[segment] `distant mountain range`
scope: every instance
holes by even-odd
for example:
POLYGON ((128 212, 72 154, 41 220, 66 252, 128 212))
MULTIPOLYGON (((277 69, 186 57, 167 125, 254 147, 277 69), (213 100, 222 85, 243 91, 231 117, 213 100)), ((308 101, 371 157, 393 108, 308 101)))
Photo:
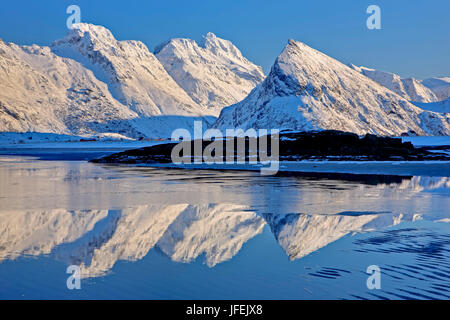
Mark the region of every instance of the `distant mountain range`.
POLYGON ((112 135, 116 137, 145 138, 168 138, 175 128, 186 128, 192 130, 193 120, 202 120, 205 125, 225 129, 230 127, 304 130, 335 129, 360 133, 370 132, 385 135, 398 135, 407 132, 423 135, 450 135, 450 116, 447 112, 447 102, 436 106, 427 104, 450 98, 450 78, 433 78, 422 81, 408 79, 362 67, 347 66, 299 42, 291 40, 276 61, 268 76, 264 76, 262 69, 245 58, 235 45, 208 32, 201 44, 189 39, 173 39, 158 46, 153 54, 141 41, 119 41, 104 27, 81 23, 64 38, 55 42, 50 46, 21 46, 0 41, 0 132, 42 132, 72 135, 112 135))
POLYGON ((170 42, 160 50, 161 61, 140 41, 117 41, 108 29, 90 24, 78 24, 64 39, 56 41, 49 47, 31 46, 20 46, 10 43, 0 42, 0 131, 13 131, 17 132, 32 131, 78 135, 111 132, 134 138, 143 137, 168 137, 175 128, 191 128, 194 120, 203 120, 210 125, 220 110, 216 106, 238 102, 264 77, 261 69, 244 58, 238 49, 228 41, 217 38, 211 33, 206 36, 204 49, 190 40, 175 39, 170 42), (186 68, 182 65, 176 70, 176 65, 171 67, 171 54, 175 58, 184 48, 172 52, 173 43, 188 42, 197 50, 181 52, 183 61, 189 62, 186 68), (193 90, 184 90, 194 81, 187 83, 184 78, 196 78, 193 90))
POLYGON ((277 58, 269 74, 263 82, 259 85, 242 101, 232 106, 223 109, 215 125, 219 128, 236 127, 248 128, 255 127, 306 130, 335 129, 363 134, 367 132, 382 135, 398 135, 408 132, 424 135, 450 135, 450 115, 422 110, 392 91, 340 62, 300 42, 289 40, 288 44, 277 58))
POLYGON ((429 78, 422 81, 422 84, 429 88, 434 92, 437 97, 439 101, 445 100, 450 98, 450 77, 443 77, 439 78, 435 77, 436 78, 429 78))
POLYGON ((156 49, 156 56, 170 75, 187 93, 196 103, 218 115, 223 107, 236 103, 245 98, 256 85, 263 81, 265 76, 260 66, 255 65, 244 57, 238 49, 229 41, 218 38, 212 33, 208 33, 204 39, 203 44, 199 45, 194 40, 186 39, 173 39, 156 49))
POLYGON ((372 69, 364 67, 358 67, 350 63, 350 67, 387 88, 396 93, 407 100, 426 103, 439 101, 434 92, 419 81, 413 78, 409 78, 405 79, 396 74, 372 69))

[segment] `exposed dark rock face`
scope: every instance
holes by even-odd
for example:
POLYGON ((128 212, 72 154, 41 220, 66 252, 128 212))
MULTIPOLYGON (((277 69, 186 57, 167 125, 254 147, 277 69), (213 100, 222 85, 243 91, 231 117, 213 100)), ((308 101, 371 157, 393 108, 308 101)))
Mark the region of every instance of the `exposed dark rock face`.
POLYGON ((431 153, 421 148, 416 148, 409 142, 402 142, 401 138, 381 137, 375 135, 367 134, 361 138, 357 134, 331 130, 326 131, 314 132, 287 133, 280 135, 280 160, 296 160, 313 159, 346 160, 387 161, 406 161, 428 160, 432 159, 437 160, 442 160, 450 158, 444 154, 431 153))
MULTIPOLYGON (((326 160, 343 161, 347 160, 358 161, 414 161, 437 160, 450 160, 450 156, 444 153, 430 152, 423 148, 416 148, 409 142, 402 142, 401 138, 380 137, 369 134, 362 137, 352 133, 330 130, 314 132, 281 132, 279 142, 279 159, 283 161, 318 160, 326 160)), ((127 164, 148 163, 172 163, 171 154, 178 141, 164 144, 143 148, 130 150, 114 154, 91 161, 98 163, 123 163, 127 164)), ((245 139, 245 160, 249 161, 249 137, 243 138, 234 138, 234 153, 235 161, 238 157, 236 149, 239 139, 245 139)), ((203 150, 213 142, 210 141, 200 141, 203 150)), ((267 138, 268 154, 271 154, 271 139, 267 138)), ((223 141, 223 154, 225 159, 227 142, 223 141)), ((190 141, 191 149, 193 155, 196 141, 190 141)), ((259 137, 258 147, 262 141, 259 137)), ((195 158, 191 157, 192 163, 195 158)), ((260 154, 258 149, 258 159, 260 154)))

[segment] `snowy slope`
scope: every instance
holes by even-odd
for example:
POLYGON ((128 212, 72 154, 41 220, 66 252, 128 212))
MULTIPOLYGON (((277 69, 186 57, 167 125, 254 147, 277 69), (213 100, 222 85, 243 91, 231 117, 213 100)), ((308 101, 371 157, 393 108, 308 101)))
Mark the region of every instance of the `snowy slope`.
POLYGON ((167 138, 177 128, 191 129, 195 120, 206 121, 204 128, 213 123, 214 117, 222 106, 237 102, 256 86, 244 100, 223 111, 216 125, 223 128, 234 127, 251 127, 305 129, 338 129, 361 133, 366 132, 397 135, 409 130, 422 134, 444 135, 449 133, 449 116, 418 109, 388 90, 338 62, 300 43, 292 41, 278 58, 268 78, 260 83, 264 76, 260 68, 249 62, 231 42, 221 39, 210 33, 205 38, 204 44, 200 45, 189 39, 174 39, 156 51, 159 59, 140 41, 117 41, 107 28, 88 24, 80 24, 63 39, 57 41, 50 47, 17 45, 0 41, 0 132, 40 132, 64 135, 88 136, 95 134, 131 137, 167 138))
POLYGON ((405 99, 410 101, 427 103, 437 101, 440 99, 431 90, 420 82, 420 81, 413 78, 402 78, 396 74, 367 68, 362 66, 360 67, 350 64, 349 66, 355 70, 366 76, 399 95, 405 99))
POLYGON ((450 98, 450 77, 444 77, 440 78, 429 78, 422 81, 422 84, 432 90, 438 98, 440 100, 444 100, 450 98))
POLYGON ((194 120, 206 120, 212 122, 212 117, 203 117, 210 112, 192 100, 184 90, 174 81, 161 64, 141 41, 117 41, 108 29, 90 24, 79 24, 64 39, 56 41, 51 47, 29 46, 20 46, 10 43, 0 42, 0 131, 24 132, 28 131, 78 135, 85 135, 97 133, 113 133, 135 138, 143 136, 168 138, 175 128, 191 128, 194 120))
POLYGON ((30 46, 21 47, 11 43, 0 42, 0 130, 20 132, 31 131, 70 134, 85 134, 95 132, 108 132, 112 130, 117 133, 134 136, 136 131, 127 120, 137 117, 137 114, 115 100, 109 92, 106 84, 98 80, 92 72, 75 61, 55 56, 48 47, 30 46))
POLYGON ((94 71, 97 77, 109 84, 112 94, 120 101, 142 116, 165 115, 200 115, 202 111, 197 104, 193 102, 183 89, 179 87, 167 73, 161 64, 141 41, 117 41, 109 30, 101 26, 82 23, 70 31, 66 38, 54 42, 51 50, 61 56, 66 56, 80 62, 94 71))
POLYGON ((81 23, 63 39, 54 42, 51 50, 61 56, 74 59, 93 71, 97 78, 108 84, 109 89, 114 97, 140 116, 134 124, 139 130, 148 136, 157 136, 168 137, 172 131, 178 128, 192 128, 194 120, 200 120, 202 116, 211 114, 207 109, 203 108, 191 99, 188 95, 172 78, 157 59, 141 41, 117 41, 109 30, 101 26, 81 23))
POLYGON ((157 57, 171 76, 189 95, 193 100, 202 106, 218 114, 223 107, 239 102, 259 83, 265 78, 261 68, 255 65, 244 57, 239 50, 229 41, 217 37, 212 33, 208 33, 204 38, 204 42, 201 46, 191 39, 173 39, 157 48, 155 52, 157 57))
POLYGON ((232 106, 223 109, 214 126, 223 130, 227 128, 268 128, 305 130, 332 129, 354 132, 360 134, 368 132, 383 135, 397 135, 412 130, 421 135, 450 135, 450 124, 448 119, 437 113, 421 110, 391 91, 336 60, 299 42, 290 40, 277 59, 266 79, 259 85, 242 101, 232 106))
POLYGON ((441 113, 450 113, 450 97, 445 100, 436 102, 426 103, 414 103, 416 106, 424 110, 427 110, 436 112, 441 113))

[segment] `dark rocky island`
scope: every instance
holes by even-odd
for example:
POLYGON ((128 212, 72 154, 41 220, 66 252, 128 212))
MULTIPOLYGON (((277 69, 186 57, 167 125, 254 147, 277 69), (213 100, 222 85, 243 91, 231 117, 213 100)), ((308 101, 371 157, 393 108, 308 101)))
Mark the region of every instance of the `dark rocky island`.
MULTIPOLYGON (((381 137, 369 134, 361 137, 353 133, 331 130, 312 132, 280 132, 279 137, 279 161, 323 160, 344 161, 407 161, 450 160, 450 156, 437 150, 429 151, 434 148, 415 147, 409 142, 402 142, 401 138, 381 137)), ((171 142, 148 147, 124 151, 90 161, 96 163, 112 163, 135 164, 144 163, 148 164, 165 163, 172 163, 171 154, 174 146, 180 142, 171 142)), ((249 137, 239 138, 230 138, 234 140, 234 160, 238 159, 238 154, 236 150, 239 140, 245 143, 245 160, 249 161, 250 140, 257 140, 249 137)), ((197 140, 188 142, 193 153, 195 143, 201 146, 202 152, 210 145, 212 141, 197 140)), ((271 154, 271 137, 267 136, 267 150, 271 154)), ((224 140, 222 154, 226 155, 226 144, 224 140)), ((193 162, 194 158, 189 155, 183 155, 186 157, 193 162)), ((260 161, 259 147, 257 157, 260 161)), ((262 139, 258 138, 258 147, 262 139)))

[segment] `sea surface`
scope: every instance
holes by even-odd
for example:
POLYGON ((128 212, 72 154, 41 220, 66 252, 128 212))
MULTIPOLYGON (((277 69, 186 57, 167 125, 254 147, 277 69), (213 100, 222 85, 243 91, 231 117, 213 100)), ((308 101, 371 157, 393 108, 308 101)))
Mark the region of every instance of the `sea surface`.
POLYGON ((0 299, 450 299, 450 179, 445 171, 440 175, 395 176, 312 174, 283 174, 276 176, 261 176, 259 172, 149 168, 92 164, 85 161, 69 161, 63 157, 51 160, 22 155, 0 156, 0 299), (68 266, 75 266, 81 273, 78 283, 68 271, 68 266), (380 269, 380 274, 368 274, 374 266, 380 269), (375 275, 379 285, 371 289, 374 279, 375 275))

